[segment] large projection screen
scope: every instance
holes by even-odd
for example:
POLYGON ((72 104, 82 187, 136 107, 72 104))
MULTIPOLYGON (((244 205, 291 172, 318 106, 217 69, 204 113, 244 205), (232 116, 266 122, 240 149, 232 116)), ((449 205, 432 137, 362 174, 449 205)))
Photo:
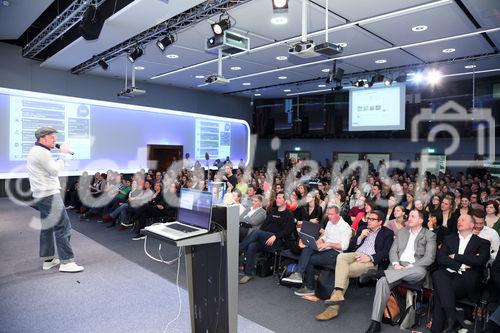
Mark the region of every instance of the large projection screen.
POLYGON ((67 142, 75 153, 70 159, 64 175, 79 175, 83 171, 103 171, 110 169, 125 173, 132 173, 147 167, 147 145, 182 145, 184 153, 189 152, 192 160, 199 160, 205 166, 205 152, 209 153, 211 163, 217 158, 224 159, 228 156, 236 165, 242 158, 246 163, 249 157, 250 131, 248 123, 243 120, 190 113, 179 111, 62 96, 10 89, 0 88, 0 126, 1 130, 0 155, 0 179, 26 177, 26 156, 35 141, 34 132, 38 127, 47 126, 57 128, 58 143, 67 142))
POLYGON ((362 88, 354 89, 350 89, 349 102, 349 131, 380 131, 405 130, 405 116, 406 86, 403 84, 394 84, 390 87, 382 86, 374 86, 368 89, 362 88))

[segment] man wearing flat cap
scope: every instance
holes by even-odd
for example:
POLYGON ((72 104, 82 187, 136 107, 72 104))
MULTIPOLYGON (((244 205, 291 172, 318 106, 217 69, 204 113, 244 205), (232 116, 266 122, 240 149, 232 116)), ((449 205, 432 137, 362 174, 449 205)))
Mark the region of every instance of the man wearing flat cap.
POLYGON ((44 259, 42 270, 48 270, 59 265, 59 271, 75 273, 83 271, 83 267, 76 264, 70 242, 71 226, 69 218, 64 208, 64 204, 60 192, 61 188, 58 176, 59 172, 63 170, 65 166, 65 157, 69 150, 67 146, 63 145, 59 147, 60 156, 58 160, 54 160, 50 150, 55 147, 56 137, 57 131, 53 128, 47 127, 43 127, 35 130, 35 136, 37 140, 27 156, 27 166, 31 190, 35 201, 34 206, 40 213, 41 221, 40 244, 40 257, 44 259), (58 254, 59 258, 55 257, 54 237, 58 254))

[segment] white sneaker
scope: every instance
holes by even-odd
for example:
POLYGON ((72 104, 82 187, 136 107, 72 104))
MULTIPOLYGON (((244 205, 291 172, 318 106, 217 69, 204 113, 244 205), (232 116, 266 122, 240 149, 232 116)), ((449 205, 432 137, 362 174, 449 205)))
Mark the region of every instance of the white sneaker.
POLYGON ((288 277, 282 279, 282 281, 283 281, 296 284, 302 284, 303 282, 301 274, 300 274, 296 272, 294 273, 293 273, 288 277))
POLYGON ((42 269, 44 270, 48 270, 60 264, 60 260, 57 258, 53 258, 51 261, 47 262, 43 262, 43 266, 42 269))
POLYGON ((61 263, 60 266, 59 271, 62 272, 74 273, 83 271, 85 267, 77 265, 75 262, 69 262, 67 263, 61 263))

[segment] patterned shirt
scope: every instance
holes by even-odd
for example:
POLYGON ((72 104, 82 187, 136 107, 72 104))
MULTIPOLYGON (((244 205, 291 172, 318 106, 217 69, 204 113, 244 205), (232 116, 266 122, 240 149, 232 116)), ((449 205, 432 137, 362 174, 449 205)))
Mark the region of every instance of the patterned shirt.
MULTIPOLYGON (((369 256, 371 256, 375 254, 376 253, 375 248, 375 242, 377 235, 381 228, 380 228, 375 231, 368 234, 363 243, 356 251, 357 252, 365 254, 369 256)), ((361 243, 358 236, 357 244, 361 243)))

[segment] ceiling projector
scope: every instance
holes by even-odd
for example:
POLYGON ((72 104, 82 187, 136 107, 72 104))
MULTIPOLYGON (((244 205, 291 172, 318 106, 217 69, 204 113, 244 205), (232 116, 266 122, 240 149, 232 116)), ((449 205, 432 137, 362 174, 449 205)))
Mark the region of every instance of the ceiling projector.
POLYGON ((221 76, 217 75, 210 75, 205 79, 205 83, 212 84, 210 83, 225 84, 229 84, 229 80, 221 76))
POLYGON ((139 89, 135 87, 127 87, 127 88, 121 91, 117 94, 118 97, 131 98, 143 95, 146 93, 146 90, 139 89))
POLYGON ((301 41, 295 44, 294 44, 289 48, 288 53, 299 57, 305 58, 309 58, 318 56, 318 55, 314 50, 315 45, 313 41, 309 40, 307 41, 301 41))

